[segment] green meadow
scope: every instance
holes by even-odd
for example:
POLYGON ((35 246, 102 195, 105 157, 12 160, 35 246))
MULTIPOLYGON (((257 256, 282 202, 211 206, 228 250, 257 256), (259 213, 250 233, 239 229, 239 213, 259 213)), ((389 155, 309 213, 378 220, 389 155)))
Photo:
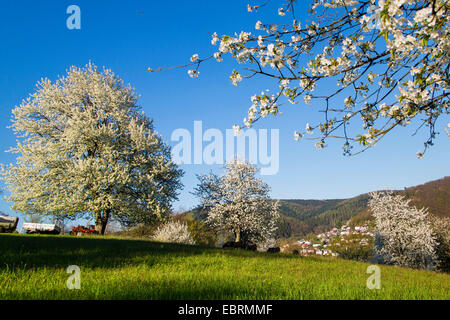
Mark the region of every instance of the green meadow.
POLYGON ((369 264, 333 258, 313 257, 303 257, 285 254, 275 254, 219 249, 207 247, 160 243, 149 241, 112 238, 0 234, 0 299, 450 299, 450 275, 381 265, 381 290, 369 290, 365 284, 369 275, 366 271, 369 264), (71 275, 66 271, 69 265, 80 266, 80 289, 68 290, 66 282, 71 275))

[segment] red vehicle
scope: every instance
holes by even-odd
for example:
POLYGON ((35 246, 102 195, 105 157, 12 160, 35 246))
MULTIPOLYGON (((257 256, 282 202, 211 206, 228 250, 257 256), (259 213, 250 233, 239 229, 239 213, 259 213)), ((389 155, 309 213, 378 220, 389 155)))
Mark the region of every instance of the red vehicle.
POLYGON ((94 229, 94 226, 89 226, 87 227, 79 225, 76 227, 72 228, 72 230, 71 234, 74 235, 88 235, 95 234, 99 233, 94 229))

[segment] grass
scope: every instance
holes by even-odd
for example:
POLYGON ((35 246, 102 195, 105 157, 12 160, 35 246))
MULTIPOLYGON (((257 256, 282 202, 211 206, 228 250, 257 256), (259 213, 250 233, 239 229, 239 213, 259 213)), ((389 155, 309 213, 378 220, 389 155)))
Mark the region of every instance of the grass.
POLYGON ((369 290, 366 286, 368 264, 332 258, 312 257, 301 257, 292 255, 259 253, 236 250, 224 250, 205 247, 167 244, 141 240, 131 240, 91 237, 45 236, 2 234, 0 238, 0 299, 449 299, 450 275, 385 266, 381 266, 381 290, 369 290), (70 275, 65 272, 69 265, 78 265, 81 269, 81 290, 69 290, 65 284, 70 275))

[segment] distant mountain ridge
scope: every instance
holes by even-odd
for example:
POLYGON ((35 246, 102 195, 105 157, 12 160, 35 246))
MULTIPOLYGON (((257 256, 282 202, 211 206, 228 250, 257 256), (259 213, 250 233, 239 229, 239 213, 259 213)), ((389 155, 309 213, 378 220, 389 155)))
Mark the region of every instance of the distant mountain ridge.
MULTIPOLYGON (((297 200, 293 199, 285 200, 280 200, 280 207, 279 211, 282 217, 282 222, 279 231, 279 236, 288 237, 299 237, 311 233, 318 233, 326 231, 334 227, 339 227, 343 224, 348 223, 355 225, 364 223, 373 219, 367 205, 370 197, 368 194, 362 194, 355 197, 346 199, 312 200, 297 200)), ((395 192, 403 195, 410 199, 412 204, 419 208, 426 207, 431 214, 441 217, 450 217, 450 177, 446 177, 402 190, 396 190, 395 192)), ((198 220, 204 220, 205 214, 198 208, 184 213, 198 220)))

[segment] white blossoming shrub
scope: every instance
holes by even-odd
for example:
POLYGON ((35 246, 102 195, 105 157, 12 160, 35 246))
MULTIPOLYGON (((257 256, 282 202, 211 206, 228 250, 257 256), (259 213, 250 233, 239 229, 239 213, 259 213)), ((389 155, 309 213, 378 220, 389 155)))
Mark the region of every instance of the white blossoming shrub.
POLYGON ((376 192, 370 194, 372 198, 369 201, 369 206, 372 211, 375 218, 376 231, 377 233, 374 245, 376 253, 386 263, 406 267, 424 269, 436 269, 437 265, 437 258, 435 250, 437 243, 433 235, 431 224, 428 219, 426 209, 419 209, 409 205, 410 200, 406 200, 403 196, 395 195, 391 192, 376 192))
POLYGON ((193 240, 188 228, 187 224, 183 223, 179 221, 174 221, 172 220, 165 223, 158 227, 153 236, 153 239, 157 241, 173 243, 190 244, 195 244, 194 240, 193 240))

